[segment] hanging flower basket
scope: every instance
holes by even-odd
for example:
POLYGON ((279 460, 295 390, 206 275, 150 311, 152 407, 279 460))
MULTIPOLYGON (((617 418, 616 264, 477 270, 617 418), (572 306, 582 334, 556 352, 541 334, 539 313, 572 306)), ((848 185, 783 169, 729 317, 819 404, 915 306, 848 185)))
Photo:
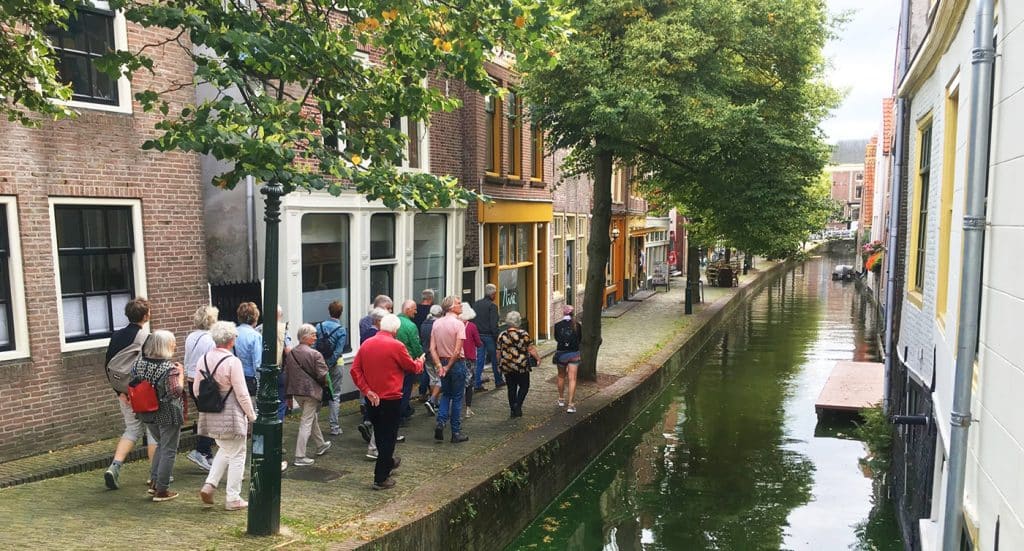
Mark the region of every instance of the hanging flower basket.
POLYGON ((881 271, 882 265, 882 261, 884 256, 884 252, 879 251, 869 255, 864 265, 866 270, 869 270, 878 275, 881 271))
POLYGON ((862 252, 866 257, 879 252, 883 252, 885 248, 881 240, 874 240, 862 246, 862 252))

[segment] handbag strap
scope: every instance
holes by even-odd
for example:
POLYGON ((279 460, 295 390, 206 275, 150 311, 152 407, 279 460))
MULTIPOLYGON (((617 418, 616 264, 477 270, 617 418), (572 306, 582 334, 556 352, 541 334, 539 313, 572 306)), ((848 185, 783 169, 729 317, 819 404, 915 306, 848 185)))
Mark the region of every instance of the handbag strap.
POLYGON ((292 358, 301 371, 312 380, 315 384, 319 385, 320 384, 315 377, 304 364, 304 362, 300 361, 300 357, 295 356, 294 350, 286 355, 288 356, 282 361, 287 361, 287 358, 292 358))

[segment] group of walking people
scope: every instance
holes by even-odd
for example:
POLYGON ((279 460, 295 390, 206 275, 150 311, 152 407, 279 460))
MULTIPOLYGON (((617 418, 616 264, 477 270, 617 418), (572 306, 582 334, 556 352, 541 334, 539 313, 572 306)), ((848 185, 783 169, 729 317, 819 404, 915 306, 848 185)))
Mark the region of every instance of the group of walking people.
POLYGON ((130 324, 112 334, 106 356, 106 369, 123 416, 125 427, 111 464, 104 472, 105 485, 111 489, 120 489, 120 473, 123 463, 137 441, 146 433, 151 464, 147 491, 155 502, 168 501, 178 497, 178 493, 171 490, 172 474, 187 406, 186 395, 196 404, 202 387, 213 393, 219 410, 200 414, 198 419, 196 449, 190 452, 189 459, 209 472, 201 491, 203 504, 213 505, 213 492, 227 474, 225 508, 229 510, 245 509, 248 503, 241 497, 241 481, 244 468, 249 423, 256 419, 256 412, 250 393, 243 361, 235 353, 240 330, 233 323, 217 321, 218 309, 208 305, 198 308, 194 317, 196 329, 185 338, 185 364, 174 361, 177 345, 175 335, 166 329, 146 333, 145 326, 150 318, 150 306, 145 298, 135 298, 126 305, 125 312, 130 324), (212 451, 214 442, 218 448, 215 455, 212 451))
MULTIPOLYGON (((185 338, 184 364, 174 361, 177 340, 167 330, 146 331, 151 309, 145 298, 135 298, 124 307, 129 324, 112 335, 106 355, 107 372, 124 419, 125 429, 104 478, 108 489, 120 488, 120 468, 137 441, 146 435, 151 463, 147 491, 157 503, 179 497, 170 487, 181 430, 190 404, 198 411, 196 446, 185 457, 208 473, 198 493, 203 506, 212 506, 220 483, 226 477, 224 503, 227 510, 245 509, 248 505, 241 493, 249 433, 256 418, 257 369, 262 361, 263 344, 257 305, 243 302, 236 312, 239 324, 218 320, 218 308, 201 305, 194 314, 195 329, 185 338)), ((402 462, 394 452, 397 443, 405 439, 399 432, 413 414, 411 399, 418 382, 427 412, 436 417, 433 438, 458 444, 469 440, 462 427, 463 417, 472 417, 473 394, 487 390, 482 380, 485 363, 491 361, 495 389, 506 387, 511 418, 522 417, 532 370, 542 359, 518 312, 507 312, 501 332, 495 286, 487 284, 485 296, 470 306, 456 296, 445 297, 435 306, 433 290, 424 290, 419 303, 408 299, 395 316, 392 299, 381 294, 359 324, 360 345, 348 371, 361 396, 363 417, 357 428, 368 446, 367 457, 375 461, 372 489, 383 490, 396 485, 392 473, 402 462)), ((334 300, 328 307, 328 318, 316 325, 304 324, 298 328, 294 348, 278 309, 278 363, 283 367, 278 387, 281 419, 292 403, 301 409, 293 463, 297 468, 310 465, 333 446, 319 426, 319 409, 327 404, 329 435, 340 436, 339 404, 342 391, 344 353, 350 349, 348 331, 341 321, 342 303, 334 300)), ((553 359, 558 367, 558 406, 573 414, 581 329, 568 305, 554 331, 558 346, 553 359)))

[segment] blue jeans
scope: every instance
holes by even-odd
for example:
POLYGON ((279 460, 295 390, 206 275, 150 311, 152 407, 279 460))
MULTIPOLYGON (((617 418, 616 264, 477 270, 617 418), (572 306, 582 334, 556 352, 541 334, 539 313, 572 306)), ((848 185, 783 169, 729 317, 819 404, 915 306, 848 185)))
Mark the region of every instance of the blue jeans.
POLYGON ((429 376, 425 369, 418 377, 418 383, 419 387, 418 390, 420 396, 426 396, 429 391, 429 376))
POLYGON ((437 415, 437 424, 443 426, 450 418, 451 422, 452 434, 457 434, 461 432, 461 424, 462 402, 465 390, 467 375, 467 366, 463 360, 456 360, 449 368, 441 381, 441 392, 440 409, 437 415))
POLYGON ((490 360, 494 377, 494 381, 495 385, 500 385, 505 383, 499 369, 496 354, 496 342, 495 337, 487 335, 480 335, 484 346, 477 349, 477 358, 474 382, 475 384, 474 388, 479 390, 482 386, 482 376, 484 367, 487 360, 490 360))
POLYGON ((277 416, 280 421, 283 421, 287 412, 288 401, 285 393, 286 389, 286 377, 282 369, 278 379, 278 390, 279 404, 277 416))
POLYGON ((406 373, 403 382, 403 390, 400 405, 400 416, 402 419, 406 419, 412 416, 412 412, 409 410, 409 406, 412 392, 414 386, 419 377, 418 375, 410 373, 406 373))

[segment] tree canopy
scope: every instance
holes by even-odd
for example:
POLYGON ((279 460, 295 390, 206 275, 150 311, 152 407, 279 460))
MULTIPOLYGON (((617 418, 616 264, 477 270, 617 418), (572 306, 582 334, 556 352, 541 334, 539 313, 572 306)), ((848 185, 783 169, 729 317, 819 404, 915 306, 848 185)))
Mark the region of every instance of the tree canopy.
POLYGON ((36 125, 40 120, 32 114, 37 113, 53 118, 64 118, 73 116, 74 112, 63 103, 72 98, 71 87, 60 80, 54 59, 54 50, 46 35, 46 29, 51 26, 66 28, 69 15, 75 11, 78 1, 54 2, 47 0, 4 0, 0 5, 0 98, 0 115, 6 115, 9 120, 28 126, 36 125))
MULTIPOLYGON (((446 91, 429 85, 429 77, 459 79, 478 91, 491 92, 494 86, 482 67, 485 60, 502 50, 511 50, 526 59, 551 57, 539 44, 557 28, 557 13, 544 4, 519 0, 465 0, 458 3, 425 3, 412 0, 314 0, 264 1, 179 0, 148 2, 122 0, 127 18, 142 25, 182 30, 177 42, 187 49, 196 65, 196 81, 222 91, 160 124, 163 136, 144 145, 162 150, 178 149, 209 154, 234 166, 213 183, 230 188, 246 175, 283 184, 286 189, 325 189, 336 195, 348 184, 370 200, 379 199, 390 207, 405 206, 423 209, 469 199, 473 195, 452 178, 396 170, 403 158, 407 136, 388 121, 398 116, 424 122, 435 111, 451 111, 461 104, 446 91), (369 61, 356 52, 369 53, 369 61)), ((146 65, 145 54, 124 54, 119 61, 135 71, 146 65)), ((159 91, 148 90, 138 95, 147 109, 159 106, 159 91)))
MULTIPOLYGON (((532 108, 532 115, 550 133, 549 144, 572 151, 566 173, 592 173, 595 187, 585 312, 601 308, 605 267, 608 257, 608 193, 613 161, 634 166, 644 195, 661 206, 679 206, 700 221, 695 236, 709 240, 717 238, 754 253, 777 254, 807 234, 808 219, 818 216, 819 203, 811 199, 828 152, 817 126, 839 98, 822 80, 823 59, 821 51, 832 30, 823 0, 575 0, 571 36, 559 49, 556 66, 525 63, 526 82, 522 89, 532 108)), ((593 377, 600 336, 600 318, 585 316, 582 374, 593 377)))
MULTIPOLYGON (((160 39, 106 55, 100 64, 106 73, 128 75, 154 68, 152 53, 160 48, 178 48, 194 62, 195 72, 161 89, 134 90, 143 110, 161 109, 166 118, 157 125, 162 134, 142 146, 147 149, 188 151, 211 155, 232 168, 214 178, 213 184, 230 189, 247 176, 282 184, 285 190, 326 190, 336 195, 349 185, 370 200, 379 199, 391 207, 404 206, 424 209, 470 199, 475 195, 451 179, 422 172, 399 172, 408 138, 393 121, 397 117, 426 122, 433 112, 455 110, 461 103, 437 82, 454 78, 483 93, 494 93, 494 85, 483 68, 484 61, 509 50, 521 59, 543 64, 552 58, 546 44, 560 32, 562 20, 554 4, 523 0, 462 0, 456 3, 401 0, 109 0, 110 9, 122 9, 127 20, 154 30, 160 39), (195 105, 171 106, 163 99, 166 92, 194 85, 201 90, 195 105)), ((69 99, 71 93, 57 80, 53 51, 41 29, 50 24, 64 25, 75 13, 45 0, 15 0, 0 11, 0 28, 7 43, 31 48, 8 48, 0 57, 4 74, 0 92, 14 100, 2 106, 11 116, 32 124, 28 111, 64 116, 69 110, 49 98, 69 99)))
POLYGON ((828 150, 817 127, 839 98, 822 80, 824 61, 821 50, 833 31, 823 0, 616 0, 612 2, 577 1, 572 38, 561 50, 558 66, 531 70, 525 90, 544 126, 552 131, 551 143, 575 151, 576 171, 591 171, 588 162, 599 135, 619 160, 637 166, 645 193, 658 203, 681 206, 698 218, 707 236, 720 238, 750 252, 771 254, 806 230, 806 218, 815 216, 818 205, 809 195, 825 164, 828 150))

